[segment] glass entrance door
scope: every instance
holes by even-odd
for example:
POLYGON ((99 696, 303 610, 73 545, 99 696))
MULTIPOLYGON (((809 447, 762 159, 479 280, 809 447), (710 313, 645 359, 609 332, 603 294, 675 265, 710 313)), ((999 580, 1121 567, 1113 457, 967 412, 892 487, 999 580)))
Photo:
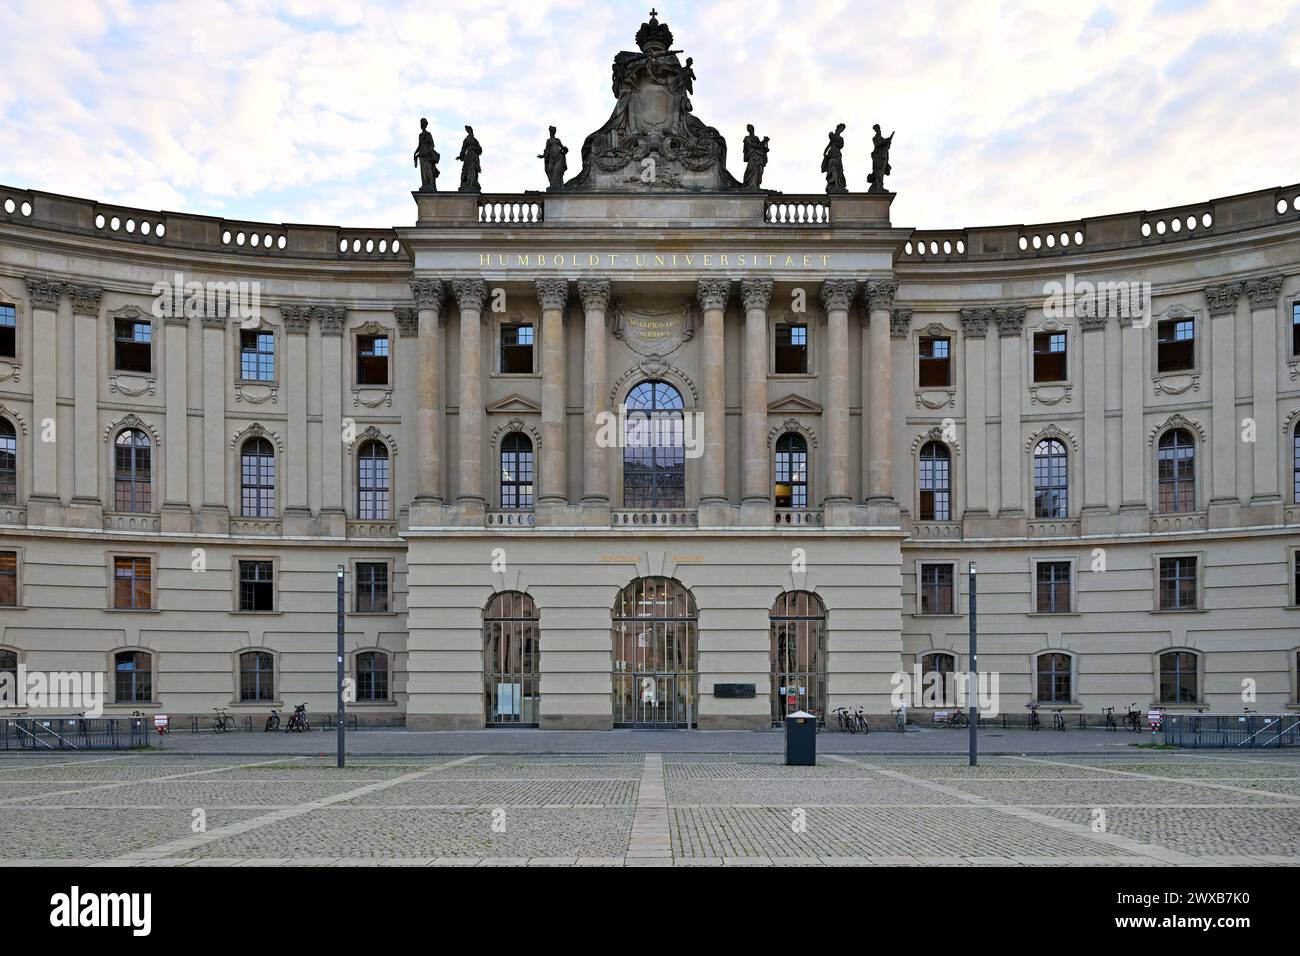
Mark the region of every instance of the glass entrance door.
POLYGON ((616 726, 685 728, 694 726, 697 718, 697 634, 693 599, 679 583, 662 577, 633 582, 620 596, 613 623, 613 716, 616 726))

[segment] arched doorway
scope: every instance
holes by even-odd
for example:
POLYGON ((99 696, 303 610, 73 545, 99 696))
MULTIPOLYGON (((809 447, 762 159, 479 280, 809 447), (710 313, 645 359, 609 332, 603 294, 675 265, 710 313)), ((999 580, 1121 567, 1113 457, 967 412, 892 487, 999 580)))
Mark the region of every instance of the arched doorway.
POLYGON ((540 699, 540 664, 538 612, 533 599, 523 592, 507 591, 493 595, 484 610, 484 682, 485 722, 487 726, 538 726, 540 699))
POLYGON ((635 580, 620 592, 614 604, 612 628, 613 659, 612 686, 613 719, 616 726, 655 727, 694 727, 697 718, 698 618, 695 602, 689 591, 677 581, 663 576, 635 580))
POLYGON ((801 710, 824 717, 826 705, 826 610, 819 596, 807 591, 790 591, 778 596, 770 612, 771 658, 771 694, 773 722, 780 725, 788 714, 801 710))

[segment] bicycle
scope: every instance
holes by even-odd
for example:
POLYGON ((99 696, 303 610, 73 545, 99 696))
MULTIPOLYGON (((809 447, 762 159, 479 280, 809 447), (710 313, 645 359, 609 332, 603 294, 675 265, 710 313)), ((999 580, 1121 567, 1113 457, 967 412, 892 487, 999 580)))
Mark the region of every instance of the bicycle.
POLYGON ((842 732, 854 732, 850 724, 849 716, 847 708, 843 707, 839 707, 834 709, 833 713, 835 714, 838 721, 839 730, 842 732))
POLYGON ((229 713, 227 708, 213 708, 217 715, 212 719, 214 732, 219 733, 228 732, 232 732, 236 730, 236 723, 234 717, 229 713))
POLYGON ((286 732, 294 731, 299 732, 310 730, 309 724, 306 713, 306 703, 297 705, 287 724, 286 732))
POLYGON ((1054 711, 1053 724, 1055 730, 1062 731, 1066 730, 1066 722, 1061 709, 1056 709, 1054 711))
POLYGON ((1028 729, 1036 731, 1041 730, 1041 721, 1038 714, 1038 705, 1031 703, 1024 705, 1029 709, 1028 729))
POLYGON ((896 728, 900 734, 905 731, 907 720, 907 708, 903 706, 893 711, 896 728))
POLYGON ((1124 725, 1127 730, 1134 732, 1140 732, 1141 728, 1141 712, 1133 709, 1136 702, 1134 702, 1126 706, 1126 713, 1124 719, 1124 725))
POLYGON ((1118 723, 1114 715, 1115 708, 1112 706, 1101 709, 1105 720, 1105 729, 1108 731, 1116 731, 1118 728, 1118 723))
POLYGON ((281 720, 279 711, 272 709, 270 714, 265 723, 264 732, 271 732, 279 729, 281 720))
POLYGON ((958 709, 954 709, 948 713, 944 723, 945 727, 965 728, 969 727, 969 716, 964 710, 958 709))

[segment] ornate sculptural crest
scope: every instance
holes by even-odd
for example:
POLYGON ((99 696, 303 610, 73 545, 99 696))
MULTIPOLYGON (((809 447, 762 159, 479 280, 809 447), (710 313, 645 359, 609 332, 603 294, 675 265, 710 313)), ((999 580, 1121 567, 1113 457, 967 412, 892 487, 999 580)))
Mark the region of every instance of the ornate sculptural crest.
POLYGON ((666 24, 660 23, 654 10, 648 21, 642 25, 636 37, 640 52, 624 51, 616 54, 612 68, 612 86, 617 103, 608 121, 582 144, 582 171, 564 185, 568 189, 626 191, 655 191, 669 189, 716 191, 739 189, 741 184, 726 170, 726 141, 720 133, 694 116, 691 98, 695 76, 691 57, 683 64, 670 46, 674 37, 666 24))

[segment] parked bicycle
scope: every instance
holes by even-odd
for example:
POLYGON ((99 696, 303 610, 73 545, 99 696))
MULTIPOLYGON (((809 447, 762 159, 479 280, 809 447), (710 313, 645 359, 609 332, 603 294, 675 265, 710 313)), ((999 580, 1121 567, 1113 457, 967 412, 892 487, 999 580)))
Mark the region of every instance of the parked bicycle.
POLYGON ((947 727, 962 728, 969 727, 969 716, 967 712, 958 708, 955 708, 948 712, 943 725, 947 727))
POLYGON ((1126 706, 1126 713, 1124 719, 1124 725, 1127 730, 1134 732, 1140 732, 1141 728, 1141 712, 1135 709, 1136 701, 1126 706))
POLYGON ((1028 729, 1035 731, 1041 730, 1041 721, 1038 714, 1038 705, 1033 703, 1029 703, 1025 705, 1029 709, 1028 729))
POLYGON ((837 707, 833 712, 837 719, 840 732, 852 732, 851 724, 848 711, 846 707, 837 707))
POLYGON ((289 719, 285 732, 295 731, 299 732, 309 730, 310 728, 306 712, 306 706, 304 702, 303 704, 296 705, 294 712, 289 719))
POLYGON ((1054 729, 1061 731, 1066 730, 1066 722, 1061 709, 1055 709, 1053 712, 1053 723, 1054 729))
POLYGON ((907 721, 907 709, 905 704, 893 711, 896 729, 901 733, 905 732, 907 721))
POLYGON ((266 720, 264 728, 264 732, 271 732, 279 729, 281 720, 279 712, 273 708, 270 715, 266 720))
POLYGON ((213 708, 216 713, 213 719, 213 728, 216 733, 231 732, 236 730, 236 723, 234 717, 228 712, 228 708, 213 708))
POLYGON ((1101 709, 1105 720, 1105 729, 1108 731, 1116 731, 1118 728, 1118 723, 1115 717, 1114 712, 1115 708, 1112 706, 1101 709))

